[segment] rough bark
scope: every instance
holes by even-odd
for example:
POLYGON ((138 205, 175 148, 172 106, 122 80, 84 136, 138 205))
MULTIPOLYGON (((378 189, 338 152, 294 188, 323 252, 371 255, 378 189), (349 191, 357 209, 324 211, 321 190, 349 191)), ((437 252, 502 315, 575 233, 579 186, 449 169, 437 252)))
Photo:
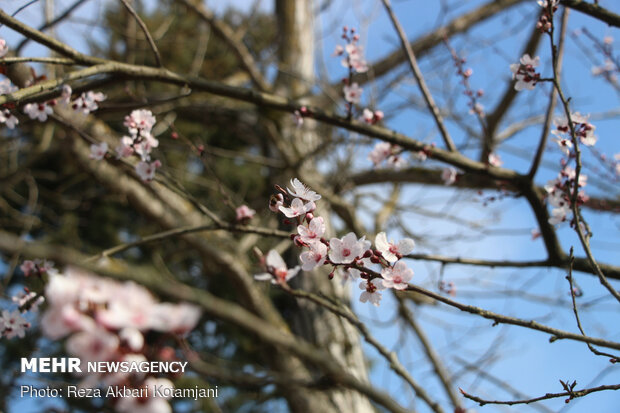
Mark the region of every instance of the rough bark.
MULTIPOLYGON (((302 99, 307 95, 315 77, 314 64, 313 2, 309 0, 276 0, 276 11, 279 28, 279 73, 275 87, 276 93, 292 98, 302 99)), ((322 308, 305 300, 298 300, 296 310, 292 318, 291 329, 298 335, 322 348, 327 349, 331 355, 345 365, 350 373, 361 380, 367 380, 367 370, 358 332, 355 328, 342 319, 322 308)), ((305 160, 307 154, 312 152, 321 142, 320 136, 317 132, 315 121, 305 118, 303 128, 295 128, 290 116, 280 116, 278 127, 284 144, 294 149, 295 157, 293 164, 298 166, 295 172, 303 181, 311 185, 315 183, 321 185, 320 175, 311 162, 305 160)), ((362 413, 375 411, 368 399, 356 392, 348 390, 339 390, 321 394, 318 401, 321 412, 357 412, 362 413)), ((295 287, 309 292, 320 293, 346 303, 350 300, 348 292, 338 280, 331 281, 327 276, 327 271, 317 271, 297 278, 295 287)), ((315 214, 325 218, 328 234, 334 235, 328 218, 332 212, 325 206, 326 202, 319 201, 318 209, 315 214)), ((291 410, 298 410, 295 406, 291 406, 291 410)))

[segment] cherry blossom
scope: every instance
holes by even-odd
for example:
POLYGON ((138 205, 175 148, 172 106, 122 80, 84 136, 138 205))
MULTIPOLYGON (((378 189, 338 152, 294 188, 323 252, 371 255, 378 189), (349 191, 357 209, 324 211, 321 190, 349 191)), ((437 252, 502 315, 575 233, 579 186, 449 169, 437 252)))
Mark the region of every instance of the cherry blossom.
POLYGON ((538 56, 533 59, 528 54, 524 54, 521 58, 519 63, 511 64, 510 68, 513 74, 513 78, 517 81, 515 84, 515 90, 520 91, 524 89, 533 90, 540 77, 540 75, 533 69, 540 64, 540 59, 538 56))
POLYGON ((291 269, 290 270, 278 252, 274 250, 270 250, 266 257, 265 263, 267 272, 254 275, 254 278, 259 281, 266 281, 271 280, 272 284, 282 283, 287 281, 296 276, 300 269, 299 265, 291 269))
POLYGON ((49 103, 46 102, 42 103, 29 103, 24 106, 24 113, 28 115, 32 119, 37 119, 42 122, 47 120, 48 116, 53 113, 52 107, 47 104, 49 103))
POLYGON ((300 254, 300 260, 302 264, 302 271, 311 271, 316 267, 324 264, 327 257, 327 247, 324 243, 316 242, 318 243, 313 243, 309 246, 309 250, 304 252, 300 254))
POLYGON ((303 216, 307 213, 315 209, 316 205, 312 201, 304 204, 301 198, 295 198, 291 203, 290 207, 282 206, 284 205, 279 206, 279 210, 288 218, 293 218, 299 216, 303 216))
POLYGON ((25 277, 35 274, 50 273, 54 273, 58 272, 54 268, 54 263, 50 261, 46 260, 34 259, 36 260, 26 260, 20 265, 20 269, 24 274, 25 277))
POLYGON ((150 182, 154 178, 155 174, 157 168, 161 166, 161 162, 157 159, 156 161, 150 162, 141 161, 136 165, 135 170, 138 175, 142 180, 146 182, 150 182))
POLYGON ((392 288, 400 290, 403 290, 407 288, 407 284, 412 278, 414 274, 412 270, 408 268, 405 262, 399 261, 392 267, 387 267, 382 270, 381 275, 383 278, 382 283, 385 288, 392 288))
POLYGON ((102 160, 105 156, 108 150, 108 144, 105 142, 103 142, 99 144, 92 144, 90 147, 91 152, 89 156, 91 158, 89 159, 98 160, 102 160))
POLYGON ((284 198, 282 194, 278 193, 279 194, 272 195, 270 198, 269 205, 269 209, 273 212, 278 212, 280 207, 283 206, 284 202, 284 198))
POLYGON ((16 295, 11 298, 13 302, 17 304, 21 308, 25 306, 29 307, 21 311, 24 312, 27 310, 35 312, 38 311, 38 307, 45 301, 45 297, 34 292, 25 292, 21 291, 16 295))
POLYGON ((347 56, 342 59, 341 64, 351 72, 363 73, 369 70, 366 60, 364 59, 362 47, 358 45, 359 35, 354 33, 356 32, 354 28, 349 29, 344 26, 343 31, 342 38, 348 41, 344 48, 340 45, 337 45, 334 52, 334 56, 342 56, 346 51, 347 56))
POLYGON ((133 139, 127 136, 122 136, 120 143, 115 149, 118 159, 128 157, 134 154, 133 139))
POLYGON ((9 49, 5 39, 0 38, 0 58, 1 58, 5 57, 8 52, 9 49))
POLYGON ((423 162, 427 159, 428 156, 425 151, 416 151, 418 152, 414 152, 412 155, 416 161, 423 162))
POLYGON ((288 193, 294 197, 300 198, 307 201, 317 201, 321 199, 321 195, 320 195, 313 191, 298 179, 294 177, 290 182, 293 189, 287 187, 288 193))
POLYGON ((67 352, 72 355, 80 358, 83 362, 96 361, 105 361, 114 359, 118 355, 119 345, 119 339, 117 335, 109 332, 102 328, 96 328, 75 333, 67 340, 66 345, 67 352))
POLYGON ((239 222, 246 222, 253 218, 256 213, 256 211, 250 208, 246 205, 242 205, 242 206, 237 207, 235 211, 236 215, 236 221, 239 222))
POLYGON ((491 152, 488 157, 488 161, 489 165, 497 167, 501 167, 503 163, 503 162, 500 157, 500 156, 495 153, 491 152))
MULTIPOLYGON (((350 279, 357 279, 361 277, 362 272, 356 268, 348 268, 342 272, 342 278, 343 284, 350 279)), ((367 268, 371 267, 373 264, 370 258, 363 258, 357 261, 362 267, 367 268)))
POLYGON ((444 182, 445 185, 451 185, 455 182, 456 182, 457 175, 457 171, 455 168, 451 167, 445 167, 442 172, 441 177, 444 182))
POLYGON ((73 110, 80 111, 84 114, 88 114, 98 109, 98 103, 106 99, 106 96, 100 92, 94 92, 90 91, 81 94, 72 104, 73 110))
POLYGON ((360 289, 364 290, 361 294, 359 300, 363 303, 370 301, 374 305, 378 307, 380 303, 382 296, 379 291, 385 289, 383 285, 383 279, 376 278, 371 280, 363 281, 358 285, 360 289))
POLYGON ((143 348, 144 344, 144 337, 142 333, 138 329, 130 327, 126 327, 121 330, 118 335, 121 341, 127 345, 132 351, 139 351, 143 348))
POLYGON ((386 161, 388 166, 396 169, 400 169, 406 165, 406 160, 399 153, 403 150, 400 146, 385 142, 379 142, 374 146, 373 150, 369 153, 368 158, 373 164, 376 169, 383 161, 386 161))
POLYGON ((374 166, 376 167, 387 158, 391 154, 391 150, 392 146, 389 142, 378 142, 368 156, 368 159, 373 162, 374 166))
POLYGON ((300 225, 297 227, 300 238, 301 241, 309 245, 311 244, 318 243, 325 232, 326 228, 323 217, 314 217, 310 222, 307 227, 303 225, 300 225))
MULTIPOLYGON (((589 115, 587 116, 582 115, 578 112, 575 112, 570 115, 575 134, 582 144, 588 146, 592 146, 597 142, 597 137, 593 134, 596 128, 593 124, 589 123, 589 115)), ((559 138, 555 141, 561 140, 570 142, 570 146, 563 142, 562 143, 558 142, 566 156, 568 154, 567 149, 561 147, 566 145, 568 148, 572 148, 572 142, 570 141, 570 137, 564 138, 564 134, 570 134, 570 128, 568 120, 566 116, 562 116, 554 119, 554 122, 556 129, 550 132, 559 138)))
POLYGON ((363 48, 355 43, 349 43, 344 48, 348 55, 346 58, 342 60, 342 64, 344 67, 351 68, 355 72, 360 73, 364 73, 368 71, 368 66, 366 61, 363 56, 363 48))
POLYGON ((373 112, 373 111, 367 108, 365 108, 362 113, 360 120, 372 125, 376 124, 384 118, 384 114, 382 111, 378 110, 373 112))
POLYGON ((401 156, 397 154, 396 154, 389 156, 387 159, 387 165, 393 169, 398 170, 406 166, 407 162, 404 157, 401 156))
POLYGON ((11 312, 7 310, 3 310, 0 319, 0 332, 9 339, 16 337, 23 338, 25 334, 26 329, 30 327, 30 323, 22 316, 18 310, 15 310, 11 312))
POLYGON ((155 118, 150 110, 140 109, 132 111, 130 115, 125 117, 124 124, 128 129, 131 135, 136 136, 140 136, 145 137, 150 135, 152 128, 156 122, 156 118, 155 118))
POLYGON ((392 241, 388 242, 387 237, 385 232, 379 232, 375 239, 375 245, 377 249, 387 261, 391 263, 396 261, 404 255, 409 254, 414 248, 415 244, 413 240, 409 238, 406 238, 400 241, 396 244, 392 241))
POLYGON ((365 240, 365 236, 358 240, 357 236, 352 231, 340 239, 336 238, 332 238, 329 243, 330 246, 329 257, 332 262, 336 264, 348 264, 353 262, 357 258, 362 256, 370 247, 370 242, 365 240))
POLYGON ((549 7, 550 4, 551 6, 552 7, 556 7, 559 2, 559 0, 537 0, 537 2, 541 7, 545 8, 549 7))
POLYGON ((564 154, 565 156, 569 156, 571 150, 573 146, 572 142, 570 139, 562 138, 552 138, 557 144, 560 149, 564 154))
POLYGON ((71 100, 72 90, 71 86, 67 84, 64 84, 61 89, 61 94, 58 101, 61 104, 67 106, 69 105, 71 100))
POLYGON ((15 127, 19 122, 19 120, 7 109, 3 109, 1 110, 0 111, 0 123, 2 123, 6 124, 9 129, 14 129, 15 127))
POLYGON ((158 303, 154 308, 151 317, 151 329, 163 332, 170 332, 179 335, 185 335, 193 329, 200 319, 201 313, 200 309, 196 306, 184 303, 177 304, 165 303, 158 303))
POLYGON ((359 104, 363 90, 363 89, 359 87, 358 83, 355 82, 350 85, 344 85, 343 89, 345 100, 350 103, 359 104))
POLYGON ((0 95, 9 94, 14 92, 18 90, 18 88, 14 85, 11 82, 8 78, 7 78, 0 81, 0 95))

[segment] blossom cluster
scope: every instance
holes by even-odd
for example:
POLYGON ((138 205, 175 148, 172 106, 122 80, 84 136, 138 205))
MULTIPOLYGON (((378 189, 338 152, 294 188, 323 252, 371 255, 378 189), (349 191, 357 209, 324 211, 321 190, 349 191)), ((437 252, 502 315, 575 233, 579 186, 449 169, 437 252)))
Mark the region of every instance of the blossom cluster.
POLYGON ((535 68, 539 66, 540 62, 540 57, 531 58, 529 54, 525 53, 520 59, 519 63, 510 64, 510 69, 512 72, 512 76, 513 80, 516 80, 514 87, 516 91, 527 90, 533 90, 540 79, 540 74, 536 72, 535 68))
MULTIPOLYGON (((576 183, 580 189, 576 200, 578 206, 586 202, 588 197, 583 189, 587 183, 587 175, 580 174, 577 179, 575 169, 568 164, 575 156, 572 135, 573 131, 578 142, 586 146, 594 146, 598 138, 594 134, 596 127, 589 122, 588 117, 576 112, 570 114, 570 121, 565 115, 554 119, 555 129, 550 132, 555 136, 554 140, 566 158, 561 160, 562 170, 554 180, 549 181, 545 187, 547 194, 547 201, 552 208, 549 224, 556 225, 569 220, 572 204, 572 193, 576 183)), ((574 227, 574 218, 570 224, 574 227)))
MULTIPOLYGON (((202 312, 196 307, 185 303, 175 304, 158 302, 147 289, 132 282, 122 283, 102 278, 75 268, 68 267, 63 274, 51 272, 44 292, 48 306, 41 319, 41 327, 44 335, 51 340, 66 339, 65 346, 69 354, 85 362, 94 361, 145 362, 147 357, 162 360, 175 359, 174 350, 161 344, 155 345, 146 342, 145 335, 160 334, 163 339, 168 334, 172 337, 186 334, 194 328, 202 312)), ((104 374, 82 372, 82 386, 113 385, 141 388, 153 380, 164 381, 172 385, 169 379, 149 377, 145 373, 121 372, 104 374)), ((163 398, 141 400, 134 398, 120 398, 115 407, 120 412, 150 411, 155 412, 171 412, 170 406, 163 398)))
MULTIPOLYGON (((576 173, 572 167, 565 165, 562 170, 556 178, 550 181, 544 186, 547 193, 547 201, 552 208, 551 212, 551 216, 548 221, 553 225, 557 225, 568 220, 572 205, 571 200, 571 194, 575 184, 576 173)), ((582 205, 589 199, 583 190, 579 190, 577 198, 577 205, 582 205)), ((579 174, 578 183, 579 188, 585 187, 587 183, 587 176, 583 174, 579 174)), ((571 222, 572 227, 575 222, 571 222)))
MULTIPOLYGON (((124 126, 127 127, 129 135, 122 136, 120 143, 115 149, 118 158, 124 158, 136 155, 140 157, 141 161, 135 165, 136 174, 144 181, 149 182, 153 180, 157 169, 161 166, 161 162, 158 160, 151 161, 151 153, 154 148, 158 147, 159 142, 152 134, 152 129, 156 122, 156 118, 151 111, 142 109, 132 111, 130 115, 126 116, 124 122, 124 126)), ((97 160, 103 159, 108 151, 108 143, 102 142, 103 143, 91 145, 91 158, 97 160)))
POLYGON ((375 169, 385 161, 388 166, 395 169, 400 169, 406 165, 406 162, 402 155, 403 150, 400 146, 386 142, 379 142, 374 146, 373 150, 369 153, 368 158, 373 164, 375 169))
POLYGON ((538 21, 536 27, 542 32, 550 32, 553 27, 553 16, 558 8, 559 0, 537 0, 537 2, 543 9, 541 16, 538 21))
POLYGON ((372 244, 364 235, 360 238, 352 231, 340 238, 333 237, 327 241, 325 236, 326 226, 323 217, 315 216, 316 202, 322 197, 296 178, 290 181, 292 188, 284 189, 277 186, 279 192, 271 198, 269 206, 270 210, 281 213, 286 217, 285 223, 297 223, 297 232, 291 235, 294 244, 304 250, 299 256, 301 264, 290 269, 277 251, 271 249, 261 262, 265 272, 255 275, 255 280, 270 281, 274 284, 283 284, 298 274, 300 270, 311 271, 320 266, 331 265, 333 269, 330 274, 331 279, 337 269, 342 270, 343 280, 362 278, 360 286, 361 291, 360 302, 370 302, 378 307, 381 299, 380 291, 389 288, 402 290, 407 288, 408 282, 413 278, 413 272, 402 259, 404 255, 409 254, 414 248, 414 241, 408 238, 398 242, 388 241, 386 234, 382 231, 375 237, 375 249, 371 248, 372 244), (377 264, 381 266, 380 276, 369 268, 377 264))
POLYGON ((468 105, 470 108, 470 113, 476 115, 481 118, 485 117, 484 106, 477 100, 484 95, 484 90, 478 89, 475 93, 471 88, 469 80, 473 73, 473 68, 465 68, 466 59, 458 55, 457 53, 446 41, 452 57, 458 76, 461 77, 461 82, 464 88, 464 93, 469 99, 468 105))

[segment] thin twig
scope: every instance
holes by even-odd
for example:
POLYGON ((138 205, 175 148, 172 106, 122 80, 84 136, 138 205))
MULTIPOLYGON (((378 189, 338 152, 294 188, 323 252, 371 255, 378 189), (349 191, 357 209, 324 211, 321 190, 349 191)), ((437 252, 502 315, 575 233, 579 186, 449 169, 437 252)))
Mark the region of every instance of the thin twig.
POLYGON ((407 307, 402 297, 395 293, 394 296, 398 301, 399 305, 399 312, 418 338, 424 350, 447 394, 450 399, 452 404, 456 412, 461 406, 460 399, 455 389, 447 369, 420 325, 407 307))
MULTIPOLYGON (((544 121, 541 133, 541 137, 539 143, 534 159, 527 177, 533 180, 540 164, 547 142, 549 132, 555 109, 557 97, 558 95, 555 87, 552 87, 551 94, 544 121)), ((562 17, 558 47, 557 58, 553 60, 554 71, 559 79, 561 72, 563 59, 566 34, 566 29, 568 25, 569 10, 565 8, 562 17)))
POLYGON ((497 400, 486 400, 476 396, 471 395, 460 389, 463 396, 478 403, 482 406, 488 404, 509 405, 528 404, 544 400, 562 397, 569 397, 569 400, 576 398, 585 396, 591 393, 608 390, 620 390, 620 384, 617 385, 604 385, 592 388, 588 388, 580 390, 575 390, 558 393, 549 393, 535 398, 520 400, 503 401, 497 400))
MULTIPOLYGON (((579 315, 576 302, 576 297, 575 290, 573 286, 572 269, 572 263, 574 259, 573 254, 573 247, 571 247, 570 252, 570 260, 571 264, 569 267, 568 273, 566 277, 569 282, 570 292, 571 296, 573 313, 574 313, 577 325, 579 330, 583 336, 587 336, 582 326, 579 315)), ((605 352, 601 352, 593 347, 590 343, 586 343, 589 349, 593 354, 610 358, 610 362, 615 363, 620 361, 619 357, 605 352)))
POLYGON ((443 138, 445 144, 449 151, 455 152, 456 148, 451 138, 438 108, 426 84, 410 44, 401 25, 393 11, 389 0, 382 0, 387 12, 400 39, 402 47, 405 51, 411 69, 418 84, 426 103, 432 114, 436 124, 443 138))
POLYGON ((128 11, 135 19, 141 28, 155 56, 156 64, 158 67, 162 67, 162 61, 161 56, 155 43, 149 31, 144 22, 139 16, 128 1, 129 0, 120 0, 128 11))
POLYGON ((340 307, 317 295, 303 290, 294 290, 285 284, 281 284, 281 288, 286 292, 296 297, 307 299, 339 316, 344 318, 356 327, 365 340, 375 348, 390 364, 391 369, 411 386, 415 392, 434 412, 439 413, 444 411, 437 401, 432 400, 430 396, 426 391, 409 373, 401 364, 395 352, 390 351, 384 346, 371 334, 366 325, 357 318, 350 310, 340 307))

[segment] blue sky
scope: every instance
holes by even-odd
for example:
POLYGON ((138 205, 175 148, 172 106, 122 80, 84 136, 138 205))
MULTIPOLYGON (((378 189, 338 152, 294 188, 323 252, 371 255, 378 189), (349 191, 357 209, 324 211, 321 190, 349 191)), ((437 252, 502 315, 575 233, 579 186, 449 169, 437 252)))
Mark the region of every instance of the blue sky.
MULTIPOLYGON (((482 365, 485 371, 504 379, 513 387, 530 396, 562 391, 558 380, 577 380, 579 388, 620 382, 620 373, 603 358, 591 355, 584 344, 560 341, 550 344, 547 335, 517 327, 490 327, 490 321, 467 316, 442 306, 415 309, 415 313, 453 373, 461 370, 461 358, 476 364, 479 357, 494 352, 497 358, 492 366, 482 365)), ((450 256, 519 260, 545 258, 542 242, 530 240, 529 230, 536 225, 531 211, 523 200, 506 199, 483 206, 479 196, 472 192, 459 195, 454 189, 417 186, 406 190, 400 198, 408 204, 450 213, 459 219, 484 220, 488 228, 519 230, 517 235, 494 235, 483 237, 452 222, 432 219, 416 213, 403 214, 407 224, 421 239, 417 252, 435 252, 450 256), (436 234, 453 235, 451 240, 423 242, 436 234)), ((459 292, 455 299, 505 314, 537 319, 549 325, 576 332, 564 271, 553 269, 494 269, 457 266, 444 267, 443 278, 456 283, 459 292), (512 295, 516 291, 525 291, 538 301, 525 300, 512 295)), ((486 90, 482 102, 488 110, 493 107, 510 77, 509 64, 517 61, 537 12, 536 2, 532 0, 482 25, 467 35, 451 39, 451 44, 473 70, 472 87, 486 90)), ((397 48, 397 38, 378 0, 353 1, 336 0, 320 20, 316 35, 322 44, 322 56, 332 82, 346 75, 339 61, 331 55, 343 25, 359 27, 369 62, 397 48)), ((595 115, 619 109, 618 93, 602 79, 591 76, 592 63, 578 46, 578 41, 591 45, 578 31, 585 27, 598 38, 613 36, 620 48, 619 32, 573 10, 570 19, 563 84, 575 111, 595 115)), ((357 303, 358 289, 353 285, 354 308, 367 320, 383 343, 394 349, 420 382, 429 386, 433 395, 444 401, 443 392, 432 375, 414 337, 401 335, 403 328, 394 322, 394 302, 386 293, 380 309, 357 303)), ((419 96, 416 84, 403 66, 395 72, 404 74, 406 81, 379 102, 372 101, 385 87, 385 80, 364 86, 366 102, 387 112, 389 126, 412 137, 442 144, 427 113, 413 107, 406 98, 419 96)), ((410 39, 423 34, 484 1, 423 2, 418 0, 393 1, 395 10, 410 39)), ((449 96, 469 126, 476 127, 475 119, 467 113, 466 101, 460 96, 458 79, 442 45, 420 61, 421 67, 432 91, 441 105, 448 102, 440 97, 443 90, 457 90, 449 96)), ((615 214, 586 212, 585 216, 594 230, 592 246, 599 261, 618 264, 618 232, 620 221, 615 214)), ((604 298, 600 304, 582 312, 582 322, 588 333, 620 341, 617 304, 604 298)), ((531 155, 539 140, 539 125, 534 125, 521 131, 499 150, 506 166, 524 172, 530 164, 518 151, 531 155)), ((620 400, 619 392, 602 392, 566 404, 560 399, 544 403, 553 411, 616 413, 620 400)), ((546 84, 531 92, 521 92, 504 125, 543 113, 549 89, 546 84)), ((366 352, 374 361, 371 378, 376 385, 387 390, 406 406, 411 403, 411 395, 387 368, 372 347, 366 352)), ((598 151, 611 155, 620 152, 618 116, 597 120, 598 151)), ((459 386, 482 397, 509 399, 514 397, 470 373, 456 379, 459 386)), ((420 285, 436 290, 441 266, 423 262, 409 262, 420 285)), ((576 274, 575 278, 584 291, 583 304, 604 297, 606 292, 592 275, 576 274)), ((542 184, 556 176, 560 152, 550 144, 544 158, 552 167, 541 169, 536 181, 542 184)), ((80 49, 87 50, 79 33, 93 30, 88 25, 79 24, 59 31, 59 37, 80 49)), ((591 185, 586 188, 591 195, 619 197, 618 181, 600 179, 603 189, 591 185)), ((558 232, 566 251, 573 244, 578 256, 583 255, 573 231, 565 227, 558 232)), ((542 75, 549 75, 550 61, 547 40, 539 48, 542 75)), ((33 24, 39 21, 41 6, 37 4, 22 12, 20 19, 33 24)), ((370 167, 366 157, 370 146, 357 149, 359 156, 355 164, 362 170, 370 167)), ((79 10, 77 16, 88 17, 105 2, 95 1, 79 10)), ((245 10, 252 1, 208 2, 218 10, 231 3, 245 10)), ((509 411, 534 411, 529 405, 506 410, 492 406, 476 409, 480 412, 509 411)), ((452 122, 448 128, 458 144, 466 139, 464 131, 452 122)), ((620 2, 601 0, 600 4, 620 14, 620 2)), ((376 186, 363 189, 380 195, 387 194, 386 187, 376 186)), ((10 12, 17 2, 0 0, 0 7, 10 12)), ((41 55, 41 49, 31 44, 25 55, 41 55)), ((585 151, 584 163, 597 166, 591 153, 585 151)), ((15 45, 15 37, 2 27, 0 33, 15 45)), ((398 238, 400 233, 393 225, 388 233, 390 238, 398 238)), ((57 1, 57 9, 62 10, 70 1, 57 1)), ((263 1, 264 10, 270 10, 271 2, 263 1)), ((418 411, 425 412, 425 407, 417 402, 418 411)))

